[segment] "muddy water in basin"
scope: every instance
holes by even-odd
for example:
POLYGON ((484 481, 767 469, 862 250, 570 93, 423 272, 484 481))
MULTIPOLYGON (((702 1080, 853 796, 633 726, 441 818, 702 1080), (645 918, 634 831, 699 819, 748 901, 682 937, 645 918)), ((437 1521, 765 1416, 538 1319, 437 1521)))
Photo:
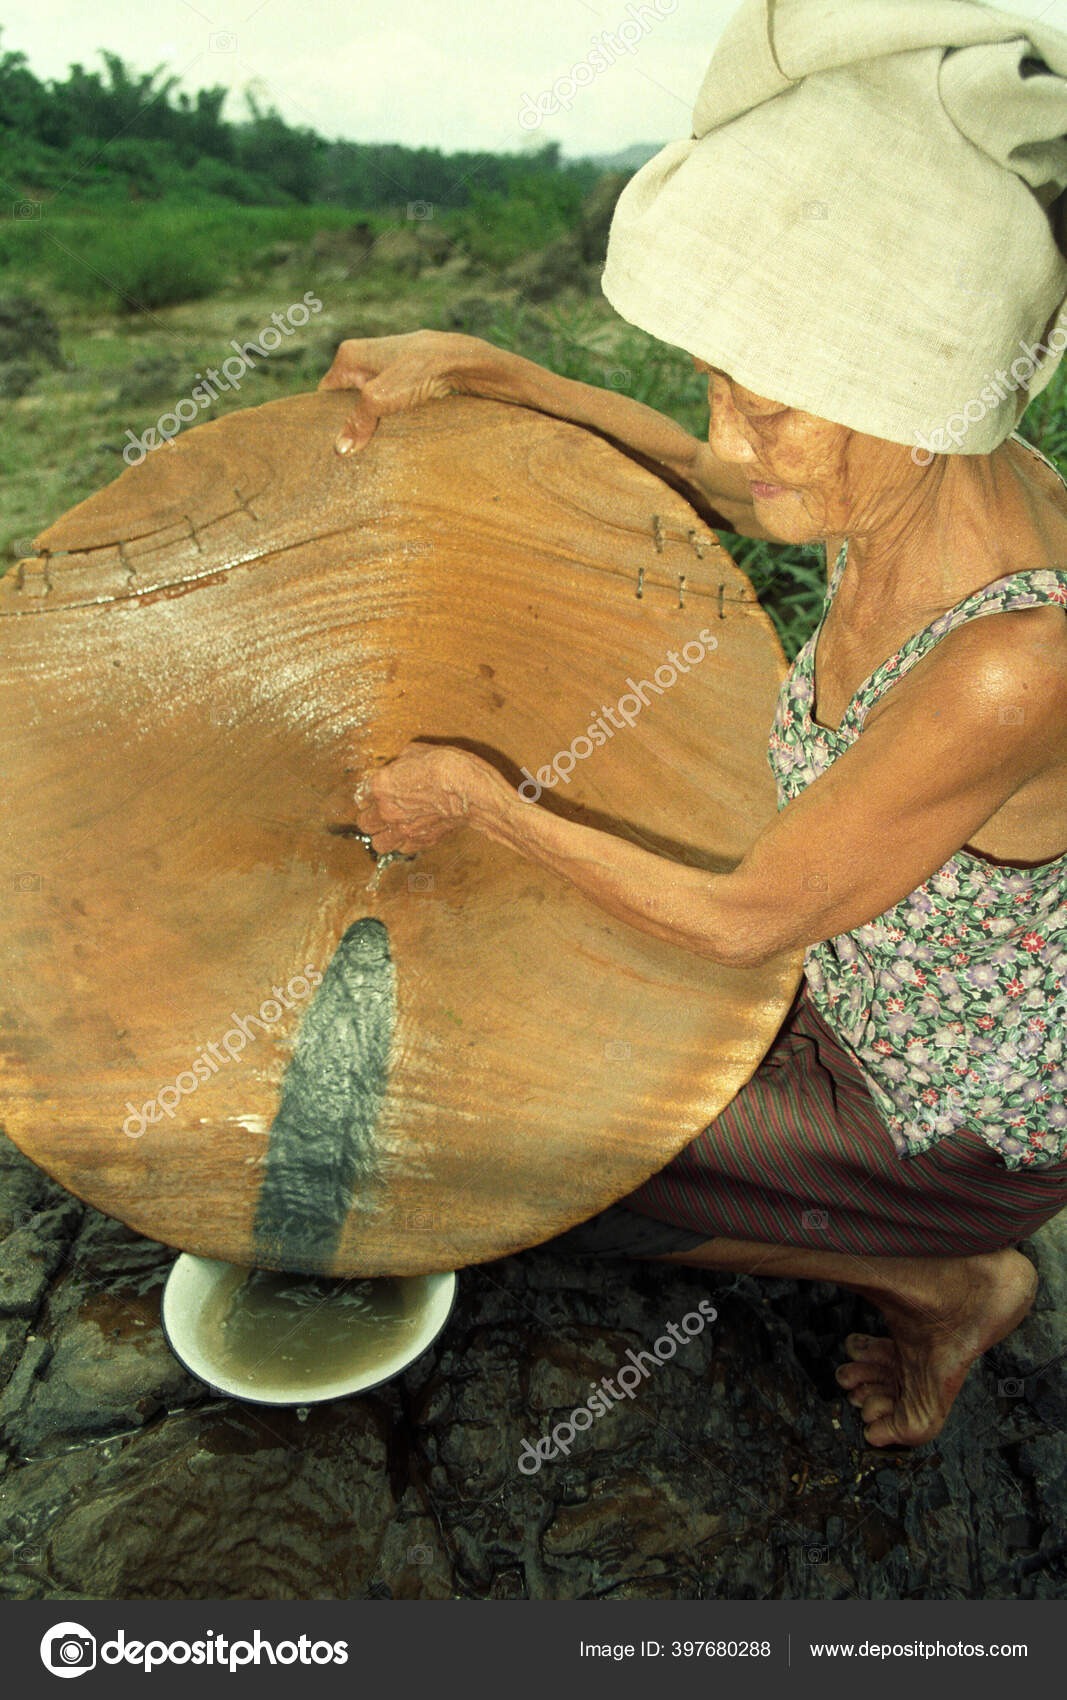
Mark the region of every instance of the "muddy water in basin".
POLYGON ((363 1278, 342 1281, 235 1267, 217 1286, 202 1314, 201 1339, 221 1374, 238 1379, 268 1398, 314 1391, 325 1384, 373 1373, 413 1341, 427 1290, 424 1278, 363 1278))

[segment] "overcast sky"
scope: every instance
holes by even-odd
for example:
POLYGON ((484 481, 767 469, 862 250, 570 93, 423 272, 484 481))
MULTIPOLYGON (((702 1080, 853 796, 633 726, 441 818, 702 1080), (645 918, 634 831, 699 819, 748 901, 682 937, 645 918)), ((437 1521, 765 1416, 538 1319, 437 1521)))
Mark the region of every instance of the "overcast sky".
MULTIPOLYGON (((151 0, 4 0, 1 48, 24 51, 38 76, 64 75, 70 62, 98 65, 101 46, 116 52, 139 71, 165 62, 189 89, 222 84, 235 92, 225 111, 231 118, 243 115, 241 91, 250 86, 290 122, 311 125, 326 136, 436 146, 448 151, 470 148, 510 151, 558 139, 566 155, 613 152, 633 142, 658 142, 689 134, 693 101, 712 48, 736 0, 577 0, 151 0), (604 35, 633 44, 600 55, 618 61, 589 74, 569 111, 532 120, 537 97, 587 59, 604 35)), ((1067 0, 1006 0, 1003 9, 1067 27, 1067 0)))

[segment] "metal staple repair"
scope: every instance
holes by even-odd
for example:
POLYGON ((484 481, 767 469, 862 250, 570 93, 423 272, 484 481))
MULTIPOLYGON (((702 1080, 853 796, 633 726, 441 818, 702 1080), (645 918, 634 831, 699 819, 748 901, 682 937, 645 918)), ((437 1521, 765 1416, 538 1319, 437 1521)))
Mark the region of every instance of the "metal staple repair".
POLYGON ((658 553, 662 553, 663 551, 666 534, 662 520, 659 514, 652 515, 653 538, 656 549, 658 553))
MULTIPOLYGON (((719 583, 717 591, 718 618, 726 619, 725 604, 744 606, 748 608, 759 607, 759 601, 745 595, 743 589, 740 594, 727 596, 725 583, 719 583)), ((689 586, 688 575, 678 574, 678 608, 685 609, 685 595, 689 586)), ((635 595, 637 599, 643 599, 646 568, 638 567, 635 595)), ((699 588, 697 594, 701 594, 699 588)))

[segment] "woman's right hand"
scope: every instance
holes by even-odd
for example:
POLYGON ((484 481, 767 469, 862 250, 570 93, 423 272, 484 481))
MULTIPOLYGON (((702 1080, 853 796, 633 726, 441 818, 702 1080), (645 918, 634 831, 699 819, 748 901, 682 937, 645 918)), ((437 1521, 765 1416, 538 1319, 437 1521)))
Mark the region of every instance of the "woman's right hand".
POLYGON ((379 419, 455 393, 472 393, 470 384, 464 382, 462 367, 492 348, 480 339, 456 333, 421 330, 412 333, 366 339, 352 339, 341 342, 330 369, 318 385, 318 390, 351 389, 359 392, 359 397, 334 445, 340 455, 362 449, 374 434, 379 419))

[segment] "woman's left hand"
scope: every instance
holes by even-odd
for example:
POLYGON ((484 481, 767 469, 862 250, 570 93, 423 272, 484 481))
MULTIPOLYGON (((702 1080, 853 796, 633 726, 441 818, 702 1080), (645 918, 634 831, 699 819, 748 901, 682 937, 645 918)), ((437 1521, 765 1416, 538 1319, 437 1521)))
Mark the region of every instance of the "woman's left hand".
POLYGON ((380 855, 392 852, 412 854, 432 846, 464 825, 469 818, 472 796, 488 765, 476 756, 455 747, 432 745, 416 741, 407 745, 395 759, 356 786, 357 826, 370 837, 374 851, 380 855))

